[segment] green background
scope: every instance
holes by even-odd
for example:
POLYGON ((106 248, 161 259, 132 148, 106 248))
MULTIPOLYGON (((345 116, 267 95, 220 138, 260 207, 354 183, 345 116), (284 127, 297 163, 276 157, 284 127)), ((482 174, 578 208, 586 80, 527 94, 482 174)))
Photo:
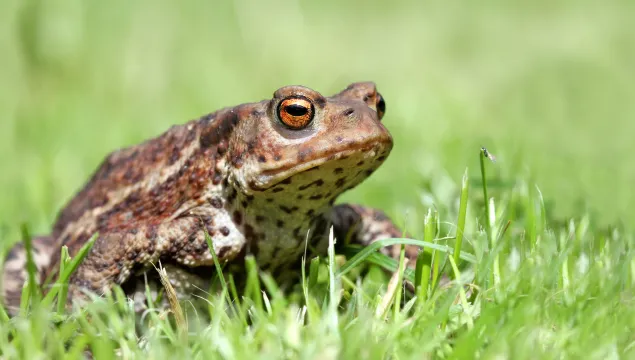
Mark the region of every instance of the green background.
POLYGON ((345 195, 345 199, 380 207, 397 217, 427 205, 424 187, 431 186, 438 193, 458 182, 466 166, 474 178, 478 173, 478 149, 485 144, 499 159, 491 174, 509 182, 530 174, 560 218, 588 206, 603 223, 632 219, 635 141, 635 2, 549 1, 323 1, 94 1, 72 0, 32 1, 2 0, 0 10, 0 224, 11 229, 9 239, 16 240, 18 223, 27 220, 34 232, 47 233, 58 209, 76 192, 107 153, 119 147, 133 144, 164 132, 171 124, 184 122, 222 107, 269 98, 278 87, 300 83, 328 95, 355 81, 374 80, 387 103, 385 122, 395 137, 395 149, 384 166, 360 187, 345 195))

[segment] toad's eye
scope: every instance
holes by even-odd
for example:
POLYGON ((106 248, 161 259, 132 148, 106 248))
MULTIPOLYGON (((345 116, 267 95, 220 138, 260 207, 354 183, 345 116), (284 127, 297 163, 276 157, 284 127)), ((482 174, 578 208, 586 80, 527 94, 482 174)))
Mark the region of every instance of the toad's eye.
POLYGON ((386 105, 384 99, 381 95, 382 94, 377 93, 376 100, 376 111, 377 109, 378 118, 381 120, 383 117, 385 113, 386 109, 386 105))
POLYGON ((315 114, 315 110, 313 105, 310 100, 302 96, 293 96, 285 99, 280 102, 277 109, 277 113, 280 120, 288 127, 294 129, 301 129, 307 126, 313 118, 315 114))

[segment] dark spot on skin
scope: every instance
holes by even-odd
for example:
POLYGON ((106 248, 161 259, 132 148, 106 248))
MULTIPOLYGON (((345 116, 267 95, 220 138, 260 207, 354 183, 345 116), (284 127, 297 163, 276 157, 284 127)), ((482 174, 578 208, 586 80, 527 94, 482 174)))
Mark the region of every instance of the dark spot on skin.
POLYGON ((333 172, 333 173, 337 175, 338 174, 339 174, 343 173, 344 169, 342 168, 335 168, 333 172))
POLYGON ((333 195, 331 194, 333 193, 329 192, 323 196, 326 198, 329 198, 333 195))
POLYGON ((181 155, 181 151, 179 147, 175 146, 174 146, 171 153, 170 157, 168 161, 168 165, 171 165, 175 163, 179 160, 181 155))
POLYGON ((246 200, 242 200, 241 202, 241 206, 244 208, 247 208, 248 206, 248 202, 246 200))
POLYGON ((281 155, 277 154, 274 154, 274 160, 277 161, 281 160, 281 155))
MULTIPOLYGON (((276 247, 275 247, 272 252, 271 257, 273 259, 277 259, 279 256, 280 248, 276 247)), ((268 271, 270 271, 269 269, 268 271)))
POLYGON ((252 195, 248 195, 247 194, 246 199, 248 202, 248 203, 252 203, 254 199, 254 196, 252 195))
POLYGON ((305 172, 318 170, 320 167, 321 166, 317 166, 312 168, 311 168, 305 171, 305 172))
MULTIPOLYGON (((153 241, 152 241, 147 245, 146 252, 147 253, 151 254, 154 253, 155 249, 155 244, 154 240, 155 240, 154 238, 153 241)), ((156 233, 155 236, 156 238, 156 233)))
POLYGON ((344 139, 340 136, 336 136, 335 138, 336 142, 341 143, 343 140, 344 139))
POLYGON ((319 97, 314 100, 316 106, 323 108, 326 104, 326 99, 323 97, 319 97))
POLYGON ((278 228, 283 228, 284 226, 284 222, 281 220, 277 220, 276 224, 278 228))
POLYGON ((288 178, 287 178, 280 182, 280 184, 291 184, 291 180, 292 181, 290 177, 288 178))
POLYGON ((255 218, 255 221, 258 223, 262 223, 265 219, 265 217, 261 215, 257 215, 255 218))
POLYGON ((199 141, 202 148, 206 148, 218 144, 223 140, 228 138, 236 124, 237 124, 239 120, 237 112, 233 109, 232 109, 222 114, 222 117, 207 125, 203 130, 199 141))
POLYGON ((291 214, 299 209, 298 207, 294 206, 290 208, 283 205, 280 205, 280 209, 287 213, 291 214))
POLYGON ((223 140, 217 145, 217 149, 216 149, 218 154, 220 155, 224 155, 226 153, 227 149, 227 142, 223 140))
POLYGON ((190 242, 194 242, 196 239, 196 233, 191 234, 188 238, 189 243, 190 242))
POLYGON ((361 161, 357 163, 356 166, 360 166, 364 165, 364 161, 361 161))
POLYGON ((366 170, 365 173, 368 177, 370 175, 374 172, 374 169, 368 169, 370 170, 366 170))
POLYGON ((242 222, 242 213, 237 210, 233 212, 233 221, 236 225, 240 225, 242 222))
POLYGON ((272 198, 268 198, 265 200, 269 203, 275 202, 274 201, 274 199, 272 198))
POLYGON ((258 244, 257 239, 258 241, 258 236, 255 232, 253 228, 253 227, 248 224, 246 224, 244 228, 245 233, 245 237, 248 243, 249 251, 249 252, 255 256, 257 256, 257 255, 259 251, 258 244))
POLYGON ((318 187, 323 185, 324 181, 322 179, 318 179, 308 184, 300 186, 298 189, 300 190, 304 190, 314 185, 318 187))
POLYGON ((263 155, 259 155, 258 157, 258 161, 261 163, 265 163, 267 161, 265 156, 263 155))
POLYGON ((307 159, 305 158, 310 155, 313 151, 313 149, 311 148, 307 148, 300 150, 298 153, 298 161, 303 162, 307 159))
POLYGON ((232 165, 236 168, 241 168, 243 164, 243 154, 235 154, 232 158, 232 165))
POLYGON ((300 195, 297 195, 297 200, 302 200, 303 199, 303 195, 302 194, 298 194, 300 195))
POLYGON ((375 161, 382 161, 386 159, 386 156, 382 156, 384 155, 377 157, 375 161))
POLYGON ((205 229, 208 235, 211 237, 215 234, 215 232, 214 228, 210 225, 207 225, 205 229))
MULTIPOLYGON (((6 259, 7 262, 11 260, 13 260, 17 258, 17 251, 10 251, 6 259)), ((17 250, 16 248, 15 250, 17 250)))
POLYGON ((254 140, 247 142, 247 149, 248 153, 252 154, 253 153, 255 148, 256 148, 256 141, 254 140))
POLYGON ((300 233, 301 229, 302 228, 298 227, 293 230, 293 235, 295 238, 299 238, 300 237, 300 233))
POLYGON ((319 194, 315 195, 312 196, 308 198, 311 200, 317 200, 322 199, 323 195, 319 194))
POLYGON ((149 225, 146 230, 145 237, 152 242, 154 241, 157 235, 157 232, 158 230, 156 225, 149 225))
POLYGON ((128 260, 135 260, 138 255, 138 251, 134 250, 131 250, 127 255, 128 260))
POLYGON ((354 113, 354 109, 350 108, 346 110, 342 113, 343 115, 344 116, 349 116, 353 114, 354 113))
POLYGON ((224 258, 227 253, 231 248, 228 246, 224 246, 215 251, 217 252, 216 254, 219 259, 224 259, 224 258))
POLYGON ((309 209, 306 214, 306 215, 310 217, 314 215, 315 212, 314 209, 309 209))
POLYGON ((202 122, 209 122, 214 119, 213 113, 209 113, 201 117, 200 120, 202 122))
POLYGON ((212 181, 214 185, 217 185, 221 183, 223 179, 222 175, 220 173, 216 173, 213 178, 213 181, 212 181))
POLYGON ((230 203, 234 203, 235 199, 236 199, 237 193, 235 189, 231 188, 231 189, 228 194, 227 199, 228 202, 230 203))
POLYGON ((278 187, 276 188, 275 188, 271 191, 275 193, 280 192, 284 190, 282 187, 278 187))
POLYGON ((336 181, 335 186, 339 188, 340 187, 341 187, 345 184, 346 178, 344 177, 345 178, 341 178, 336 181))
POLYGON ((214 197, 210 199, 209 202, 214 208, 218 209, 222 208, 223 204, 221 199, 218 197, 214 197))
MULTIPOLYGON (((347 156, 343 156, 339 159, 341 160, 345 160, 349 158, 351 156, 349 155, 345 155, 347 156)), ((352 145, 353 145, 356 143, 354 142, 349 143, 352 145)))
POLYGON ((227 236, 231 233, 230 232, 229 228, 228 228, 224 226, 220 228, 220 231, 223 236, 227 236))
POLYGON ((384 213, 380 211, 376 211, 373 215, 373 220, 376 221, 381 222, 390 221, 388 217, 384 213))

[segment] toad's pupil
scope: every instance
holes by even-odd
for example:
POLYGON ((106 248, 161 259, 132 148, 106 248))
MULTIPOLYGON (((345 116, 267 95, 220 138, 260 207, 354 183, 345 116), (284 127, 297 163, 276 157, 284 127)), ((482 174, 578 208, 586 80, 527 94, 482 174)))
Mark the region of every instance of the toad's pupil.
POLYGON ((292 104, 285 107, 285 111, 290 115, 295 116, 302 116, 307 114, 308 110, 307 108, 301 105, 296 104, 292 104))

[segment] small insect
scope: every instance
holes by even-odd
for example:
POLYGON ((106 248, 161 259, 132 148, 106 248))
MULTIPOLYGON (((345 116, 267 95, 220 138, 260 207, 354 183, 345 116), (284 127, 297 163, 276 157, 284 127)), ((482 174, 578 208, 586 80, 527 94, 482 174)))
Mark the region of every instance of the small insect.
POLYGON ((483 152, 484 156, 486 156, 490 161, 495 162, 496 162, 496 157, 492 154, 484 147, 482 147, 481 150, 483 152))

